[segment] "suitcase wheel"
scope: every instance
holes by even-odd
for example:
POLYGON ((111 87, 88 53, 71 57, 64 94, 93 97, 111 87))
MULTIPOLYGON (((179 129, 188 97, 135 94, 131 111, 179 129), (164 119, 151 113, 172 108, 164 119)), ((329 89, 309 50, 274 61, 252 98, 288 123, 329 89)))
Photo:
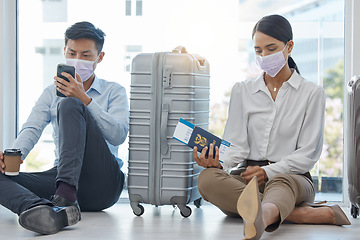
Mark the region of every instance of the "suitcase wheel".
POLYGON ((353 218, 357 218, 358 215, 359 217, 359 208, 352 204, 351 209, 351 214, 353 218))
POLYGON ((184 217, 186 218, 190 216, 192 212, 192 210, 189 206, 185 206, 185 208, 180 210, 180 214, 184 217))
POLYGON ((137 207, 138 208, 133 208, 133 213, 137 216, 141 216, 144 212, 144 207, 142 205, 138 204, 137 207))
POLYGON ((202 198, 198 198, 200 199, 196 199, 194 202, 194 204, 197 208, 201 208, 200 207, 202 204, 202 198))

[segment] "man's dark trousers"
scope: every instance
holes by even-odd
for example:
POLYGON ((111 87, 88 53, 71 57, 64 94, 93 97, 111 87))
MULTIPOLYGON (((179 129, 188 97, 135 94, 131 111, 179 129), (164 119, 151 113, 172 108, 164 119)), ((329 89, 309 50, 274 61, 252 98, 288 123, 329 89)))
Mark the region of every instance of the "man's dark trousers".
POLYGON ((61 181, 67 183, 76 187, 79 205, 82 211, 100 211, 111 206, 116 203, 121 193, 124 182, 124 175, 121 171, 117 161, 110 151, 97 124, 89 112, 81 101, 75 98, 65 98, 59 102, 57 113, 59 128, 59 162, 57 166, 49 170, 43 172, 29 173, 22 172, 17 176, 7 176, 0 173, 0 204, 19 215, 25 210, 34 206, 42 204, 51 205, 50 198, 55 193, 58 182, 61 181))

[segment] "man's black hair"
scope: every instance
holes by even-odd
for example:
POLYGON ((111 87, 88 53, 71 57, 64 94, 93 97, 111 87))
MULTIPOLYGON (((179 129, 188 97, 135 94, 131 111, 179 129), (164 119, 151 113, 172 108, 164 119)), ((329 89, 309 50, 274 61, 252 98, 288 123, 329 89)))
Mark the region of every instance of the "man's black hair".
POLYGON ((74 24, 67 29, 65 33, 65 47, 69 39, 73 40, 82 39, 89 39, 95 41, 98 52, 99 53, 101 52, 103 47, 105 38, 105 34, 101 29, 97 28, 91 23, 89 22, 84 21, 82 22, 78 22, 74 24))

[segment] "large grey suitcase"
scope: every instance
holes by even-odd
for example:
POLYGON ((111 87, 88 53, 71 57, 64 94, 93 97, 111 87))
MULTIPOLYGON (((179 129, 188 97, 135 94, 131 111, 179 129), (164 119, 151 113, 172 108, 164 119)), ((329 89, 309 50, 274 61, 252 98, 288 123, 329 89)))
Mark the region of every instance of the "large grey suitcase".
POLYGON ((176 126, 180 118, 182 118, 206 129, 208 128, 209 118, 209 65, 207 60, 197 55, 187 54, 185 47, 178 47, 171 52, 143 53, 133 58, 131 76, 130 108, 128 187, 130 203, 135 215, 139 216, 144 213, 144 207, 139 203, 147 203, 158 206, 165 205, 177 206, 180 210, 182 216, 187 217, 191 215, 191 209, 187 204, 194 201, 196 207, 200 206, 201 197, 197 188, 197 178, 202 169, 192 158, 192 150, 188 147, 172 138, 176 126))
POLYGON ((360 76, 354 76, 347 85, 346 103, 347 117, 347 122, 345 131, 347 139, 347 155, 349 196, 351 204, 351 215, 355 218, 359 215, 360 193, 360 76))

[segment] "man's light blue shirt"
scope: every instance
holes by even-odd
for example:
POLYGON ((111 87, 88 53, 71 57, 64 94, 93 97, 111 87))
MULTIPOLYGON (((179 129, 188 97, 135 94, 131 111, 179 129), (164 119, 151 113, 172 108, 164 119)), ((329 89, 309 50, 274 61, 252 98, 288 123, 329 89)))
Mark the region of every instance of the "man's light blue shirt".
MULTIPOLYGON (((110 82, 100 79, 95 76, 94 82, 86 93, 92 100, 88 106, 86 107, 99 127, 112 153, 118 161, 120 168, 123 164, 122 160, 118 158, 118 146, 124 142, 127 136, 129 127, 129 111, 128 100, 125 88, 119 84, 114 82, 110 82)), ((63 98, 56 96, 56 87, 53 83, 45 89, 33 108, 27 120, 22 127, 22 129, 19 133, 17 138, 13 143, 11 148, 21 149, 24 159, 38 141, 45 127, 50 123, 53 125, 53 137, 55 145, 55 166, 59 157, 59 135, 57 119, 57 105, 63 98)))

